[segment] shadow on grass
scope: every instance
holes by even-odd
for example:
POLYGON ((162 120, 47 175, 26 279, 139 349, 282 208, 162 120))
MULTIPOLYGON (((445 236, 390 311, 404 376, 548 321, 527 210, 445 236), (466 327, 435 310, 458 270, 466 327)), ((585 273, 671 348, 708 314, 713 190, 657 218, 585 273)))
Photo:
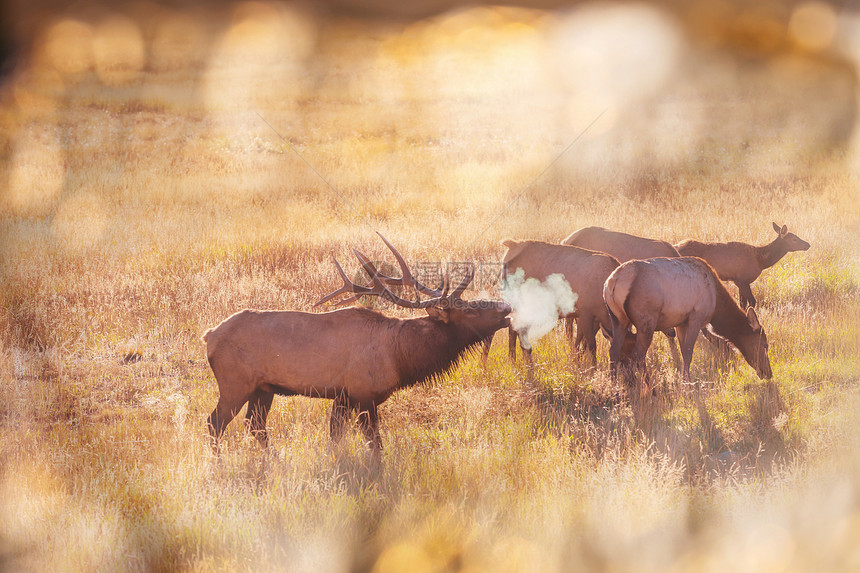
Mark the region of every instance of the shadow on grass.
POLYGON ((712 384, 696 387, 679 383, 677 371, 666 369, 651 372, 652 389, 645 391, 640 380, 626 388, 613 382, 605 372, 592 373, 590 378, 572 379, 568 384, 539 380, 530 385, 533 405, 537 408, 542 425, 549 431, 569 439, 571 449, 584 450, 600 461, 608 452, 624 457, 633 447, 642 447, 674 463, 684 464, 686 478, 691 482, 708 481, 730 477, 763 476, 772 470, 775 464, 790 457, 792 452, 780 430, 788 414, 777 384, 770 382, 746 385, 746 394, 738 411, 730 411, 711 398, 729 390, 712 384))

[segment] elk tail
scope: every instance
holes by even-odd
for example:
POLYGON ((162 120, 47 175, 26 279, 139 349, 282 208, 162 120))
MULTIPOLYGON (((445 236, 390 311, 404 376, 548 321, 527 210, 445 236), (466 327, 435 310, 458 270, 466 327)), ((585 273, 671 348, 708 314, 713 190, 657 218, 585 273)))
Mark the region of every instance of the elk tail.
POLYGON ((207 330, 200 336, 206 347, 207 360, 213 372, 216 372, 215 367, 215 353, 216 344, 219 339, 218 333, 216 331, 218 327, 214 327, 207 330))
POLYGON ((217 327, 213 327, 205 331, 201 336, 201 340, 206 346, 207 356, 211 356, 215 351, 217 345, 221 337, 217 327))
POLYGON ((629 325, 631 321, 624 308, 628 296, 633 282, 625 276, 619 276, 619 273, 613 272, 606 280, 603 293, 605 302, 611 318, 613 322, 618 321, 629 325))

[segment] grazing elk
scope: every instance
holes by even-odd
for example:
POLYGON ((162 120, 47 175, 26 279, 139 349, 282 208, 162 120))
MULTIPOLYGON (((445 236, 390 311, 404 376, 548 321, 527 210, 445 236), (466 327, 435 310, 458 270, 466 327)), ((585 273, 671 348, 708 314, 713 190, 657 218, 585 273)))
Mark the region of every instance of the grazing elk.
POLYGON ((811 245, 790 232, 785 224, 781 227, 774 222, 773 227, 778 236, 771 242, 762 246, 755 246, 740 242, 716 243, 706 243, 687 239, 675 246, 683 256, 695 256, 706 260, 717 273, 721 280, 734 282, 738 288, 741 307, 756 306, 757 302, 751 291, 751 285, 760 275, 763 270, 772 266, 789 252, 796 251, 807 251, 811 245))
MULTIPOLYGON (((622 232, 609 230, 598 226, 582 227, 564 239, 560 244, 575 246, 582 248, 606 253, 617 259, 620 264, 633 259, 645 259, 657 257, 681 257, 680 253, 669 242, 642 237, 622 232)), ((565 330, 569 337, 573 338, 573 319, 565 318, 565 330)), ((670 348, 678 366, 679 362, 674 342, 670 340, 670 348)), ((667 335, 670 339, 674 337, 674 332, 668 331, 667 335)))
MULTIPOLYGON (((531 278, 542 280, 555 273, 561 273, 577 296, 574 315, 577 326, 577 337, 573 347, 585 346, 591 355, 592 363, 596 365, 596 332, 602 328, 607 335, 611 332, 611 325, 602 294, 603 285, 607 277, 619 264, 615 258, 605 253, 569 246, 536 241, 516 241, 508 239, 501 243, 508 248, 503 260, 503 277, 522 269, 526 279, 531 278)), ((509 326, 509 356, 515 360, 518 333, 509 326)), ((531 348, 522 348, 527 362, 531 364, 531 348)), ((489 344, 485 344, 485 356, 489 351, 489 344)))
POLYGON ((612 323, 613 337, 610 349, 610 364, 614 375, 621 358, 621 340, 632 324, 636 329, 636 339, 631 358, 633 363, 644 371, 645 357, 655 331, 675 328, 681 349, 684 380, 689 381, 689 371, 694 345, 700 330, 708 324, 715 334, 726 339, 736 347, 761 378, 769 379, 772 375, 768 354, 768 343, 766 335, 752 307, 745 313, 734 301, 708 262, 696 257, 658 258, 628 261, 617 268, 606 280, 603 293, 612 323))
POLYGON ((207 420, 214 451, 218 452, 218 441, 227 425, 247 401, 246 419, 252 433, 263 447, 267 446, 266 419, 275 394, 334 399, 330 420, 330 437, 336 442, 342 435, 351 411, 357 411, 360 428, 375 453, 382 449, 376 408, 397 390, 444 374, 454 367, 465 353, 497 330, 508 326, 511 307, 503 302, 482 300, 466 301, 460 297, 474 277, 474 266, 449 295, 447 279, 440 289, 430 289, 414 279, 402 257, 386 239, 380 235, 397 260, 403 276, 397 279, 380 274, 365 256, 353 250, 371 279, 371 286, 359 286, 350 281, 336 260, 335 265, 344 285, 321 299, 317 305, 343 294, 352 295, 335 303, 346 304, 364 295, 378 296, 402 307, 425 310, 428 316, 404 319, 389 317, 370 309, 352 308, 317 314, 307 312, 242 310, 203 334, 209 363, 217 380, 220 395, 216 407, 207 420), (394 284, 409 285, 433 298, 421 301, 404 300, 387 287, 394 284))

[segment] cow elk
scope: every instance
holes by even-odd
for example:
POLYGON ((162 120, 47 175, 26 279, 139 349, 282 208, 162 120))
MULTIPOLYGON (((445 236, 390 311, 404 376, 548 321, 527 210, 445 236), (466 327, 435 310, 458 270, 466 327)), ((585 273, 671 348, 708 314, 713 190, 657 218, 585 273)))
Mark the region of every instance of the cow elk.
MULTIPOLYGON (((606 279, 619 263, 615 258, 607 254, 572 246, 560 245, 538 241, 516 241, 508 239, 502 243, 508 250, 503 259, 503 276, 508 276, 522 268, 525 279, 533 278, 542 281, 554 273, 561 273, 577 296, 574 314, 570 315, 577 323, 577 336, 573 348, 585 347, 591 355, 592 364, 596 364, 596 332, 601 329, 609 336, 611 325, 602 294, 603 285, 606 279)), ((515 360, 518 333, 509 326, 509 356, 515 360)), ((531 364, 531 349, 523 346, 523 353, 527 362, 531 364)), ((489 344, 485 344, 485 356, 489 349, 489 344)))
POLYGON ((781 227, 774 222, 773 227, 778 236, 771 242, 762 246, 754 246, 743 242, 708 243, 691 240, 685 240, 675 246, 682 255, 699 257, 707 261, 717 273, 721 280, 734 282, 738 289, 741 307, 756 306, 757 302, 751 290, 751 284, 759 277, 763 270, 774 265, 789 252, 798 251, 807 251, 811 245, 788 231, 786 224, 781 227))
POLYGON ((564 239, 560 244, 575 246, 582 248, 606 253, 614 257, 621 263, 634 259, 643 259, 659 257, 680 257, 680 253, 669 243, 665 241, 646 238, 607 229, 600 227, 592 226, 582 228, 574 232, 564 239))
MULTIPOLYGON (((607 253, 617 259, 620 264, 633 259, 645 259, 659 257, 677 257, 681 256, 674 246, 666 241, 642 237, 597 226, 591 226, 578 229, 563 240, 561 244, 607 253)), ((674 331, 667 332, 670 350, 677 367, 680 361, 677 356, 677 350, 673 341, 674 331)), ((568 317, 565 321, 565 330, 572 339, 573 333, 573 320, 568 317)))
POLYGON ((675 328, 680 345, 683 364, 683 379, 688 382, 694 345, 700 330, 707 325, 717 335, 726 339, 739 350, 746 361, 753 367, 760 378, 770 379, 772 375, 768 354, 768 340, 754 309, 750 307, 745 313, 733 299, 708 263, 698 257, 658 258, 628 261, 617 268, 606 280, 603 295, 610 313, 613 335, 610 351, 611 371, 616 374, 621 357, 621 340, 632 324, 636 329, 636 338, 630 362, 644 372, 646 354, 655 331, 675 328))
POLYGON ((342 295, 351 295, 334 303, 340 306, 354 301, 361 296, 378 296, 401 307, 426 310, 427 316, 401 319, 363 308, 347 308, 324 313, 246 310, 236 313, 203 334, 208 360, 218 384, 220 399, 207 421, 213 448, 217 454, 219 439, 229 423, 247 402, 246 420, 252 433, 263 447, 267 446, 266 420, 275 394, 333 399, 330 420, 330 437, 335 442, 342 436, 351 412, 358 412, 358 423, 366 440, 377 455, 381 449, 377 407, 395 391, 444 374, 453 368, 466 352, 499 329, 508 326, 511 307, 503 302, 482 300, 466 301, 460 297, 474 277, 474 267, 470 268, 461 283, 449 294, 447 279, 439 289, 431 289, 415 280, 404 260, 392 245, 380 235, 397 260, 402 273, 400 279, 382 275, 364 255, 354 250, 371 281, 369 286, 356 285, 348 279, 336 259, 334 263, 344 285, 321 299, 317 305, 342 295), (432 297, 425 300, 405 300, 387 287, 395 284, 408 285, 432 297))

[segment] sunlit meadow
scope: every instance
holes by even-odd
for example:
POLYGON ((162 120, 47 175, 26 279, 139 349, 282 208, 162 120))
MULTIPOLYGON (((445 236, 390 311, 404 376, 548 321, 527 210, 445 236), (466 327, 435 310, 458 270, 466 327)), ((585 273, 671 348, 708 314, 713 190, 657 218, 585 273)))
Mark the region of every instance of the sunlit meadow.
MULTIPOLYGON (((674 13, 644 4, 589 4, 554 12, 513 8, 475 7, 408 22, 321 14, 287 4, 248 2, 203 12, 134 2, 112 12, 84 10, 44 18, 33 44, 0 90, 0 430, 0 570, 570 571, 848 571, 860 568, 860 214, 856 18, 813 1, 770 13, 710 1, 674 13), (774 380, 763 383, 740 358, 724 357, 700 339, 691 371, 701 390, 682 385, 663 338, 656 338, 649 360, 659 391, 646 400, 609 380, 606 341, 599 341, 597 370, 572 352, 560 329, 536 342, 534 370, 508 360, 505 333, 499 333, 486 366, 472 355, 445 379, 398 392, 379 409, 385 449, 375 465, 356 431, 336 446, 328 443, 328 400, 277 398, 268 421, 271 447, 264 454, 236 420, 229 426, 219 459, 208 448, 205 421, 218 397, 199 334, 242 308, 310 310, 315 301, 340 285, 331 257, 359 276, 351 248, 391 261, 374 230, 387 236, 412 264, 476 260, 487 269, 467 295, 499 297, 495 276, 505 237, 558 241, 580 226, 597 225, 676 242, 688 238, 764 244, 772 239, 774 220, 813 244, 809 251, 789 254, 753 284, 771 346, 774 380)), ((376 303, 387 314, 410 314, 376 303)))

